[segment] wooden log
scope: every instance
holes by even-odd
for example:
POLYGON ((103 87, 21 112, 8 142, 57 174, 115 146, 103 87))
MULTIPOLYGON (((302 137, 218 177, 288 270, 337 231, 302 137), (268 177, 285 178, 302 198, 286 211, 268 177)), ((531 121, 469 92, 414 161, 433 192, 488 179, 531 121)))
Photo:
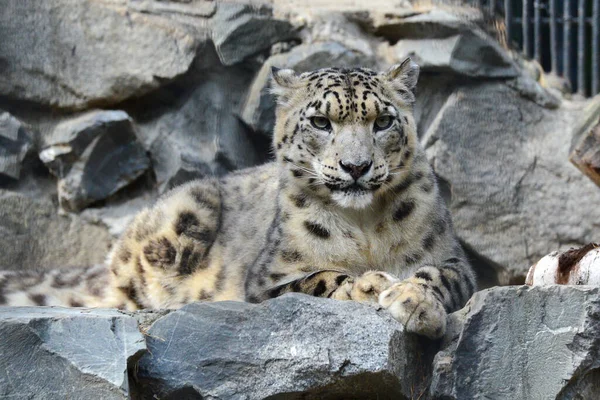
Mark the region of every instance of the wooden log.
POLYGON ((587 176, 599 186, 600 186, 600 123, 593 128, 589 132, 573 150, 569 157, 570 161, 587 176))
POLYGON ((590 243, 580 248, 567 250, 562 252, 553 252, 544 257, 531 267, 527 275, 525 283, 528 285, 539 286, 555 284, 576 285, 600 285, 600 246, 596 243, 590 243))
POLYGON ((579 118, 579 122, 572 132, 572 136, 569 157, 570 161, 587 176, 600 186, 600 120, 600 95, 590 99, 579 118))

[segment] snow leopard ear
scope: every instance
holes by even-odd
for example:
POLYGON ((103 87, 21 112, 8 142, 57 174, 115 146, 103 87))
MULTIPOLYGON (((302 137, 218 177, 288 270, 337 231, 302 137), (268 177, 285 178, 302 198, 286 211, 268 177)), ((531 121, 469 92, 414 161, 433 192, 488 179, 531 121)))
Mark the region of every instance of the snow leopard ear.
POLYGON ((282 69, 275 67, 271 67, 271 92, 278 98, 278 103, 282 104, 286 103, 292 90, 298 87, 300 82, 300 76, 292 69, 282 69))
POLYGON ((403 62, 394 65, 387 70, 384 75, 392 84, 394 89, 398 92, 407 103, 413 103, 415 100, 415 91, 419 75, 419 66, 408 57, 403 62))

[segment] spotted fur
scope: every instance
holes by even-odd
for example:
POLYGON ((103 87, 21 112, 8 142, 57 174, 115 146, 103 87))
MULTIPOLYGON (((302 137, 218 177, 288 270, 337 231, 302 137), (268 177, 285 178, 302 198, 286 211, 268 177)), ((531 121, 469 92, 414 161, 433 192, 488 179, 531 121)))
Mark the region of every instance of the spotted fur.
POLYGON ((0 301, 9 304, 34 304, 99 305, 130 309, 151 308, 175 308, 196 300, 241 300, 256 302, 294 291, 316 296, 381 304, 411 331, 434 338, 444 334, 446 314, 462 307, 475 290, 474 275, 454 234, 449 214, 440 195, 434 175, 419 144, 412 109, 419 67, 409 60, 380 73, 365 69, 324 69, 298 75, 294 70, 273 70, 272 90, 278 97, 273 145, 277 161, 224 177, 190 182, 166 194, 159 202, 136 217, 109 256, 105 277, 109 282, 101 293, 89 294, 84 273, 79 280, 67 273, 51 272, 47 277, 66 284, 49 287, 47 278, 20 284, 13 276, 0 275, 0 301))

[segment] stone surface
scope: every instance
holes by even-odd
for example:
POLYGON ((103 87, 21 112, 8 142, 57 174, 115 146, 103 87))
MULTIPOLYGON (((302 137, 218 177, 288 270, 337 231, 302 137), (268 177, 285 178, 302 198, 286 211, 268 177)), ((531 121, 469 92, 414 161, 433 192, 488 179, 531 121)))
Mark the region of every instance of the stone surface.
POLYGON ((249 72, 230 68, 204 72, 203 79, 189 90, 182 92, 176 102, 157 116, 140 123, 141 140, 150 152, 158 186, 161 192, 189 180, 209 175, 221 176, 230 171, 259 164, 268 158, 268 147, 256 142, 251 132, 240 119, 237 114, 252 76, 249 72))
POLYGON ((422 138, 435 171, 447 187, 455 228, 462 241, 486 263, 485 268, 488 272, 496 268, 498 274, 490 284, 523 282, 529 266, 551 251, 567 247, 578 247, 597 239, 596 221, 600 220, 600 194, 597 187, 568 162, 567 156, 573 127, 582 115, 583 103, 565 103, 558 110, 547 110, 524 98, 502 83, 478 83, 454 89, 429 125, 422 138))
POLYGON ((146 13, 161 15, 178 18, 179 17, 200 17, 204 18, 213 16, 216 10, 217 6, 216 2, 211 0, 137 0, 127 2, 127 8, 146 13))
POLYGON ((451 73, 472 77, 483 78, 515 78, 519 73, 513 61, 506 51, 493 39, 479 29, 472 29, 450 37, 421 39, 403 39, 393 46, 391 50, 393 60, 402 60, 409 56, 425 71, 431 71, 451 73))
POLYGON ((275 55, 266 60, 261 69, 257 74, 248 92, 242 115, 243 120, 256 131, 271 136, 274 127, 275 113, 275 98, 270 92, 270 81, 271 67, 286 68, 291 68, 299 72, 303 72, 326 67, 344 67, 361 66, 368 67, 373 65, 374 60, 359 51, 348 48, 338 42, 322 42, 309 45, 300 45, 292 48, 289 52, 275 55))
POLYGON ((559 107, 561 103, 561 99, 556 96, 544 87, 539 84, 535 79, 528 74, 524 73, 518 77, 507 81, 507 85, 517 91, 523 97, 530 100, 543 107, 550 109, 555 109, 559 107))
POLYGON ((455 399, 474 399, 493 398, 518 400, 541 399, 596 399, 600 394, 600 334, 600 289, 596 287, 575 286, 558 286, 532 287, 523 286, 491 289, 476 293, 467 305, 464 326, 454 344, 436 355, 431 391, 432 398, 455 399))
POLYGON ((73 215, 57 215, 56 205, 49 200, 43 199, 35 200, 24 195, 5 190, 0 190, 0 270, 22 270, 47 269, 59 267, 82 266, 92 265, 103 262, 110 247, 111 239, 109 234, 104 227, 86 223, 77 216, 73 215))
POLYGON ((23 124, 17 119, 8 113, 0 111, 0 175, 19 180, 20 176, 22 163, 27 153, 32 148, 32 138, 23 124))
POLYGON ((293 26, 289 21, 273 17, 272 9, 265 5, 254 5, 222 2, 218 4, 212 23, 212 38, 222 63, 227 66, 234 65, 255 54, 267 51, 275 43, 292 39, 298 36, 293 26))
POLYGON ((433 7, 424 7, 421 11, 417 8, 410 7, 384 11, 370 10, 365 17, 359 18, 368 29, 377 35, 385 38, 392 43, 405 39, 446 38, 464 32, 472 28, 476 22, 481 21, 482 17, 481 13, 474 8, 466 9, 456 9, 452 10, 433 7))
POLYGON ((129 399, 128 369, 145 348, 144 336, 139 332, 136 320, 117 311, 98 309, 94 310, 36 307, 0 308, 0 367, 0 397, 14 399, 129 399))
POLYGON ((128 10, 124 1, 56 0, 40 2, 36 0, 7 0, 0 10, 0 52, 0 93, 13 98, 32 101, 54 107, 80 109, 96 105, 114 104, 130 97, 143 94, 184 73, 188 70, 196 54, 198 40, 193 30, 168 18, 128 10))
POLYGON ((157 197, 153 192, 144 191, 135 195, 130 198, 117 199, 106 204, 101 207, 90 207, 82 211, 80 215, 83 220, 92 224, 103 225, 107 227, 108 231, 114 238, 118 238, 125 230, 127 226, 135 216, 138 213, 144 208, 152 205, 156 201, 157 197))
POLYGON ((150 161, 140 143, 138 143, 132 119, 124 111, 91 111, 75 118, 64 121, 57 125, 51 134, 45 138, 45 146, 40 153, 40 158, 59 180, 58 185, 59 201, 66 210, 80 210, 90 204, 107 198, 139 177, 150 165, 150 161))
MULTIPOLYGON (((257 305, 237 302, 193 303, 158 320, 148 330, 147 342, 149 352, 140 359, 137 378, 144 397, 177 398, 231 399, 297 399, 362 398, 397 399, 410 398, 411 389, 418 393, 427 373, 421 368, 434 353, 428 354, 428 346, 417 337, 403 334, 402 327, 385 312, 353 302, 341 302, 292 293, 257 305)), ((429 345, 430 352, 436 347, 429 345)))

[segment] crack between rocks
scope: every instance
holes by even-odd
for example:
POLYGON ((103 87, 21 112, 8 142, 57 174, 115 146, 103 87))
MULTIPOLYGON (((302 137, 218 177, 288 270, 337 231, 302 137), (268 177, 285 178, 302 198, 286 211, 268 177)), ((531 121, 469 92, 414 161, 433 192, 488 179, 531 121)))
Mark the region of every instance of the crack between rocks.
POLYGON ((78 92, 73 88, 69 86, 65 83, 60 81, 58 77, 49 74, 41 70, 30 68, 22 68, 27 72, 31 73, 33 75, 41 76, 51 83, 55 84, 70 94, 81 100, 87 100, 87 96, 83 94, 78 92))

